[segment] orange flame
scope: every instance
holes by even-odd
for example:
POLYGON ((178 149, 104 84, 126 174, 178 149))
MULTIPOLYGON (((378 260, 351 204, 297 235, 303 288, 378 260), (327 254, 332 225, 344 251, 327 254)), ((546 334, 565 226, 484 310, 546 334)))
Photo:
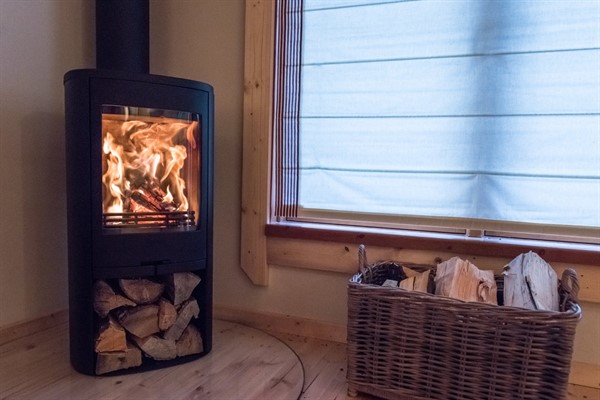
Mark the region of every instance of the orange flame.
POLYGON ((195 137, 198 127, 198 122, 179 122, 151 121, 147 122, 139 120, 126 121, 115 119, 115 116, 103 115, 102 127, 103 133, 103 173, 102 180, 104 188, 103 209, 104 213, 145 212, 188 211, 189 203, 186 193, 186 183, 182 174, 188 154, 188 149, 196 149, 195 137))

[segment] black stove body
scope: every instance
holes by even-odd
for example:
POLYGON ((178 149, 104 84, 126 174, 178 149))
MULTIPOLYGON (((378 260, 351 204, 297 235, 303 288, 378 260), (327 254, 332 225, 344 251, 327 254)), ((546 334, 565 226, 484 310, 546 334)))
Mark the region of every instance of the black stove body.
MULTIPOLYGON (((66 126, 70 338, 71 362, 75 369, 86 374, 120 374, 164 367, 189 361, 207 354, 212 346, 213 114, 213 89, 209 84, 189 80, 148 74, 148 1, 97 0, 96 10, 97 62, 99 69, 71 70, 64 77, 66 126), (126 364, 121 368, 112 366, 112 356, 124 350, 98 346, 100 334, 109 321, 121 328, 119 318, 132 306, 117 307, 107 315, 97 312, 97 285, 107 283, 115 295, 126 297, 119 287, 120 281, 146 281, 166 286, 178 274, 194 274, 199 280, 189 298, 197 302, 199 310, 189 323, 201 337, 202 347, 189 354, 171 357, 152 357, 142 351, 142 361, 126 364), (122 26, 121 35, 113 34, 122 26), (109 366, 101 365, 107 359, 109 366)), ((128 347, 135 341, 132 333, 124 329, 128 347)), ((166 330, 151 333, 162 341, 166 330)), ((156 303, 136 306, 159 308, 156 303)), ((160 298, 169 298, 166 291, 160 298)))

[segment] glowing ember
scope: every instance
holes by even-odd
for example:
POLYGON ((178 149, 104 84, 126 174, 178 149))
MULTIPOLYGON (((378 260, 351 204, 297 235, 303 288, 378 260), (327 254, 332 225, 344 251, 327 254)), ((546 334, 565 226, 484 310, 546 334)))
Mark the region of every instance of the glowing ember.
POLYGON ((148 121, 136 120, 125 121, 119 116, 105 114, 102 121, 103 143, 103 213, 156 213, 188 211, 190 206, 186 193, 186 180, 182 176, 189 150, 196 148, 197 122, 185 122, 154 118, 148 121))

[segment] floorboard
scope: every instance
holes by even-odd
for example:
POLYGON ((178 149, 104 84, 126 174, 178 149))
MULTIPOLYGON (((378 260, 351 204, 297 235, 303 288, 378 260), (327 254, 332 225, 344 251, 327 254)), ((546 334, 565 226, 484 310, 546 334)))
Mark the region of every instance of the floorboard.
MULTIPOLYGON (((301 400, 374 400, 379 398, 365 394, 360 394, 356 397, 347 396, 347 388, 345 380, 346 368, 346 349, 344 344, 303 337, 289 334, 281 334, 273 333, 292 348, 297 353, 303 364, 305 372, 305 380, 301 400)), ((600 389, 574 385, 568 385, 567 400, 600 400, 600 389)))
MULTIPOLYGON (((191 399, 214 400, 297 400, 372 400, 376 397, 361 394, 353 399, 346 394, 346 349, 344 344, 287 334, 271 334, 235 323, 214 320, 213 349, 210 354, 196 361, 164 369, 112 377, 92 377, 79 374, 71 368, 68 358, 68 327, 66 321, 61 321, 56 325, 31 335, 0 344, 0 399, 81 400, 87 399, 114 400, 191 399)), ((600 400, 600 389, 569 385, 568 400, 600 400)))
POLYGON ((74 371, 69 364, 67 323, 63 323, 47 330, 0 345, 0 399, 50 400, 55 399, 149 400, 154 399, 204 399, 208 400, 249 399, 263 400, 296 399, 301 393, 304 377, 302 365, 295 353, 282 341, 264 332, 237 324, 223 321, 214 321, 213 348, 210 354, 198 360, 173 367, 133 374, 111 377, 93 377, 80 374, 74 371))

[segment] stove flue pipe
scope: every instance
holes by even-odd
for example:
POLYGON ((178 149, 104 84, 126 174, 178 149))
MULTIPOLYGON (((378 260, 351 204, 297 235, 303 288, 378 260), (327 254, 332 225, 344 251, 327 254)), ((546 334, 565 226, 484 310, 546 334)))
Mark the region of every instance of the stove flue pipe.
POLYGON ((96 64, 98 69, 115 70, 148 74, 149 70, 149 0, 96 0, 96 64))

